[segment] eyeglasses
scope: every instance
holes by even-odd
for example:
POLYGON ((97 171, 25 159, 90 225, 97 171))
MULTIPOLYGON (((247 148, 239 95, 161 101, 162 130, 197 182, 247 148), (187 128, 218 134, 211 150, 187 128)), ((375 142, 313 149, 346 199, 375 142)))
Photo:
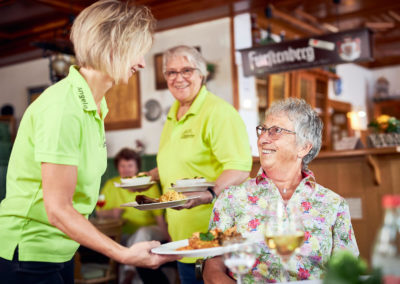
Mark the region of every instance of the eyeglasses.
POLYGON ((290 134, 296 134, 296 132, 283 128, 276 126, 274 126, 267 128, 261 125, 260 125, 256 127, 257 136, 258 138, 265 133, 268 132, 269 137, 274 140, 276 140, 280 138, 284 131, 290 134))
POLYGON ((181 75, 183 78, 188 79, 192 76, 194 71, 199 69, 197 68, 193 68, 188 67, 184 68, 180 71, 166 71, 164 74, 166 79, 169 80, 173 80, 177 78, 178 74, 182 74, 181 75))

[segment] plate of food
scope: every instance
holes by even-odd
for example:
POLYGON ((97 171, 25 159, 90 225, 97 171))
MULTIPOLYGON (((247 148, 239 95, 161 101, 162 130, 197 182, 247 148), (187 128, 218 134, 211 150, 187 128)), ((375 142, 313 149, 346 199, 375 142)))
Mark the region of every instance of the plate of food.
POLYGON ((236 227, 233 227, 223 232, 219 229, 214 229, 205 233, 195 232, 191 238, 183 240, 167 243, 160 246, 151 250, 152 252, 157 254, 178 255, 184 257, 210 257, 220 255, 230 251, 230 246, 222 246, 223 242, 234 238, 236 239, 241 238, 245 244, 245 240, 241 234, 236 232, 236 227))
POLYGON ((114 184, 117 188, 118 187, 135 191, 142 191, 146 190, 152 186, 153 185, 157 183, 153 181, 143 184, 141 184, 133 185, 128 183, 128 184, 114 182, 114 184))
POLYGON ((126 177, 122 178, 121 176, 121 184, 126 186, 128 185, 132 186, 148 184, 150 183, 151 177, 144 173, 140 173, 135 176, 131 177, 126 177))
POLYGON ((171 208, 181 206, 185 204, 189 200, 194 199, 200 196, 194 196, 188 197, 182 194, 172 190, 165 193, 158 198, 153 198, 143 195, 136 195, 136 202, 131 202, 120 205, 122 207, 134 207, 140 210, 149 210, 160 209, 171 208))
POLYGON ((178 180, 174 183, 172 183, 170 189, 172 189, 178 192, 191 192, 202 191, 206 191, 208 187, 214 187, 216 183, 212 182, 207 182, 205 178, 203 177, 195 177, 190 179, 186 178, 178 180))

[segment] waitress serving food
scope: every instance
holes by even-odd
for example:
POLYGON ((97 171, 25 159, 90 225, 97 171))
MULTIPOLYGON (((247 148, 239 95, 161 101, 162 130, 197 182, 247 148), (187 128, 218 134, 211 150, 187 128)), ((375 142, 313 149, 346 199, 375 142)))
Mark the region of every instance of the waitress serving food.
MULTIPOLYGON (((176 100, 170 110, 162 133, 157 160, 158 167, 149 172, 155 180, 160 180, 164 192, 168 190, 177 180, 185 178, 203 177, 208 181, 215 181, 215 187, 206 191, 193 193, 200 197, 190 200, 181 208, 190 210, 181 210, 167 209, 166 215, 168 224, 168 230, 173 242, 191 237, 193 232, 203 232, 207 231, 213 201, 226 187, 239 184, 248 178, 252 163, 249 141, 245 126, 239 114, 230 104, 208 91, 205 85, 207 73, 205 61, 199 52, 194 48, 186 46, 177 46, 166 51, 163 60, 163 72, 170 91, 176 100)), ((195 279, 195 259, 184 258, 178 264, 179 273, 182 284, 191 283, 203 283, 195 279)))

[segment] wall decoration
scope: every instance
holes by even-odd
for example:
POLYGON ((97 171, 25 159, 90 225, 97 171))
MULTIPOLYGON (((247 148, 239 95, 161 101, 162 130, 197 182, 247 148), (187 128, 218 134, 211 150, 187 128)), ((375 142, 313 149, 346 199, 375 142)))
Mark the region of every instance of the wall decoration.
POLYGON ((162 71, 163 59, 163 53, 158 53, 154 55, 154 60, 155 76, 156 90, 168 89, 167 88, 167 83, 164 77, 163 70, 162 71))
POLYGON ((139 78, 139 74, 137 71, 129 80, 128 84, 119 84, 112 87, 106 94, 106 98, 109 112, 105 120, 105 126, 106 130, 114 130, 134 128, 141 128, 140 95, 139 78))
POLYGON ((145 104, 144 106, 145 110, 145 114, 144 115, 147 120, 152 121, 159 119, 162 113, 162 109, 160 104, 158 101, 153 99, 149 99, 145 104))
POLYGON ((43 86, 28 87, 28 105, 29 105, 40 96, 40 94, 49 86, 45 85, 41 85, 43 86))

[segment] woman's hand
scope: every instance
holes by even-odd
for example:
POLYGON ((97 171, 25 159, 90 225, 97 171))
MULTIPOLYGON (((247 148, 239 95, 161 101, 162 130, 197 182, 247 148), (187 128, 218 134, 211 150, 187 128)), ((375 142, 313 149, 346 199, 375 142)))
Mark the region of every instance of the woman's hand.
POLYGON ((192 199, 187 201, 184 205, 177 207, 170 208, 173 209, 179 210, 184 209, 188 209, 204 204, 208 204, 212 203, 213 198, 212 194, 208 191, 204 191, 200 192, 188 192, 183 194, 188 197, 199 196, 198 198, 192 199))
POLYGON ((145 173, 149 176, 151 176, 151 181, 156 181, 156 182, 160 180, 158 170, 158 168, 155 168, 145 173))
POLYGON ((167 262, 175 261, 181 259, 181 257, 176 255, 163 255, 153 254, 150 250, 159 246, 160 246, 160 242, 156 241, 150 241, 148 242, 141 242, 133 244, 132 246, 125 251, 124 255, 121 260, 122 263, 135 266, 156 269, 161 265, 167 262))

